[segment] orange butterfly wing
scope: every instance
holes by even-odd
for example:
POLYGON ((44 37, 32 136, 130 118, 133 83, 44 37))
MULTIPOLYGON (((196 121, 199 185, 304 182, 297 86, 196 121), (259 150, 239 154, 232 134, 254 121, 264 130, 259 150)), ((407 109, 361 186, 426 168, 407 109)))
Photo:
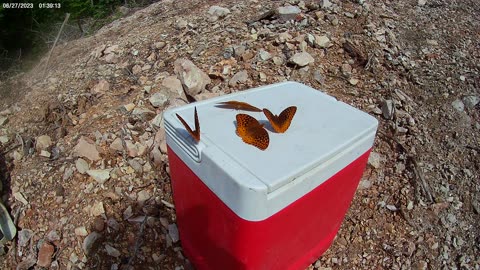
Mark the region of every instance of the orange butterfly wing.
POLYGON ((291 106, 282 111, 279 116, 277 116, 270 112, 268 109, 264 108, 263 111, 265 115, 269 121, 274 130, 279 133, 284 133, 289 127, 296 112, 297 108, 296 106, 291 106))
POLYGON ((200 128, 198 116, 197 111, 195 106, 194 114, 195 126, 195 130, 192 130, 186 122, 180 115, 176 114, 177 117, 181 122, 189 133, 194 139, 197 142, 201 141, 200 140, 200 128))
POLYGON ((259 123, 256 119, 249 115, 245 114, 237 114, 236 117, 237 123, 237 127, 236 132, 242 139, 245 143, 250 144, 262 150, 264 150, 268 147, 269 143, 269 138, 267 130, 264 129, 262 124, 259 123))

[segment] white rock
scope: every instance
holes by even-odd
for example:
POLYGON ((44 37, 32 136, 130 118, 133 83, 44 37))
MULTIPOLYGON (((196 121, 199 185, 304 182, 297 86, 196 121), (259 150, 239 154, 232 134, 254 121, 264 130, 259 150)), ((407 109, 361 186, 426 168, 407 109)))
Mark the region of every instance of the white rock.
POLYGON ((372 186, 372 182, 368 180, 361 180, 359 184, 358 188, 361 189, 361 190, 370 188, 372 186))
POLYGON ((0 143, 4 144, 8 143, 9 139, 7 135, 3 135, 1 136, 0 137, 0 143))
POLYGON ((311 47, 315 46, 315 36, 309 33, 305 36, 305 41, 306 41, 308 45, 313 46, 311 47))
POLYGON ((301 13, 301 11, 299 7, 295 6, 287 6, 283 7, 278 7, 277 10, 278 17, 280 21, 287 21, 295 19, 297 15, 301 13))
POLYGON ((283 65, 284 63, 284 58, 276 56, 275 55, 272 59, 275 65, 280 66, 278 65, 283 65))
POLYGON ((299 52, 301 53, 297 53, 290 58, 289 62, 290 62, 299 66, 299 67, 303 67, 309 65, 309 64, 314 62, 314 59, 309 53, 305 52, 299 52))
POLYGON ((22 193, 18 192, 13 192, 13 194, 12 194, 14 198, 18 201, 22 202, 24 205, 28 205, 28 201, 26 199, 23 195, 22 193))
POLYGON ((464 111, 464 107, 465 107, 463 102, 459 99, 456 99, 456 100, 452 102, 452 104, 453 108, 459 112, 463 112, 464 111))
POLYGON ((480 101, 480 96, 468 95, 470 96, 466 96, 463 98, 463 102, 466 107, 470 109, 474 108, 480 101))
POLYGON ((41 150, 40 155, 40 156, 44 157, 49 158, 51 157, 51 153, 45 150, 41 150))
POLYGON ((159 92, 154 94, 149 98, 149 101, 153 107, 157 108, 166 105, 168 98, 164 93, 159 92))
POLYGON ((358 84, 359 82, 359 80, 355 78, 351 78, 350 80, 349 78, 349 83, 354 86, 358 84))
POLYGON ((194 96, 204 90, 206 86, 211 83, 211 80, 206 73, 201 70, 193 64, 190 60, 186 59, 179 59, 174 62, 174 70, 181 82, 186 92, 192 96, 194 96))
POLYGON ((260 60, 265 61, 269 60, 272 57, 270 53, 262 49, 261 49, 258 54, 260 60))
POLYGON ((169 224, 168 227, 168 233, 171 238, 173 243, 175 243, 179 241, 179 235, 178 228, 177 228, 176 224, 169 224))
POLYGON ((418 6, 424 6, 425 5, 427 1, 425 0, 418 0, 417 3, 418 6))
POLYGON ((86 230, 85 226, 82 226, 78 227, 74 229, 75 235, 80 236, 87 236, 88 234, 87 230, 86 230))
POLYGON ((318 48, 328 48, 330 45, 330 39, 325 35, 321 35, 323 36, 315 36, 315 46, 318 48))
POLYGON ((151 124, 156 127, 159 128, 161 127, 163 119, 163 114, 161 113, 159 114, 158 114, 151 120, 151 124))
POLYGON ((267 76, 264 72, 260 72, 259 75, 260 81, 265 82, 267 81, 267 76))
POLYGON ((398 210, 396 206, 394 205, 386 205, 386 208, 391 211, 393 212, 398 210))
POLYGON ((412 210, 414 207, 414 202, 413 201, 409 201, 407 206, 407 210, 412 210))
POLYGON ((321 0, 320 3, 320 7, 324 9, 328 9, 332 7, 332 3, 328 0, 321 0))
POLYGON ((120 256, 121 255, 120 251, 111 246, 107 244, 105 245, 105 249, 108 255, 113 257, 117 257, 116 258, 120 256))
POLYGON ((104 214, 105 214, 104 205, 103 207, 103 202, 96 202, 92 207, 90 213, 91 215, 97 217, 95 216, 100 216, 104 214))
POLYGON ((85 174, 89 169, 89 164, 84 159, 80 158, 79 157, 76 161, 75 165, 77 170, 80 174, 85 174))
POLYGON ((52 145, 52 141, 50 137, 47 135, 44 135, 37 137, 35 147, 37 151, 45 150, 51 146, 52 145))
POLYGON ((208 14, 215 16, 219 18, 222 18, 229 14, 230 14, 230 10, 226 8, 218 6, 211 6, 209 9, 208 14))
POLYGON ((97 170, 90 170, 86 171, 87 174, 99 183, 102 184, 104 184, 110 177, 110 173, 111 169, 101 169, 97 170))
POLYGON ((372 167, 376 169, 380 168, 382 160, 382 158, 380 154, 372 151, 370 154, 368 161, 368 164, 372 166, 372 167))
POLYGON ((185 19, 181 18, 177 20, 175 24, 175 27, 180 30, 187 28, 188 24, 188 23, 185 19))
POLYGON ((104 54, 107 54, 119 52, 118 51, 119 46, 117 45, 113 45, 108 47, 104 50, 104 54))
POLYGON ((247 82, 248 78, 248 74, 246 70, 244 70, 237 72, 229 81, 229 86, 233 87, 240 83, 244 83, 247 82))

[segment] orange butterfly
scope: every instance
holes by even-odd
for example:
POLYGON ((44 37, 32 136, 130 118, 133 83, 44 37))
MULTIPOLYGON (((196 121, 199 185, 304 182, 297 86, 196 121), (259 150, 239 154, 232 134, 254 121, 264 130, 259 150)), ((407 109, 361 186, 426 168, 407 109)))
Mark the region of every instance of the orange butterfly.
POLYGON ((271 125, 276 132, 280 133, 284 133, 289 127, 294 116, 296 112, 297 108, 296 106, 291 106, 282 111, 278 116, 271 113, 268 109, 264 108, 263 111, 265 115, 268 119, 271 125))
POLYGON ((177 117, 181 122, 187 130, 192 137, 193 137, 196 142, 199 142, 200 140, 200 128, 197 111, 195 106, 194 114, 195 124, 195 130, 192 130, 182 117, 180 115, 176 114, 177 117))
POLYGON ((221 102, 217 104, 217 107, 234 109, 239 110, 251 111, 256 112, 261 112, 262 110, 245 102, 235 101, 228 101, 224 102, 221 102))
POLYGON ((267 130, 263 128, 264 125, 259 123, 256 119, 249 115, 245 114, 237 114, 236 117, 237 123, 237 127, 236 131, 238 136, 240 136, 245 143, 250 144, 262 150, 264 150, 268 147, 269 143, 269 136, 267 130))

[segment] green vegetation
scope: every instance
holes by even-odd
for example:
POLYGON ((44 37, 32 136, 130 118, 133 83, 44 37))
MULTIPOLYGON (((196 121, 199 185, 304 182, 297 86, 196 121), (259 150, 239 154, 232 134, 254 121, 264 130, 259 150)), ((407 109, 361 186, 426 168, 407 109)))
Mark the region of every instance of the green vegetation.
POLYGON ((68 24, 74 28, 81 35, 89 34, 115 18, 115 11, 120 5, 133 6, 143 6, 155 1, 115 0, 52 0, 48 1, 40 0, 7 0, 0 3, 0 78, 5 71, 14 67, 22 69, 29 66, 28 62, 34 62, 37 57, 41 55, 53 45, 53 38, 56 34, 67 13, 71 14, 68 24), (9 3, 27 3, 34 6, 31 8, 7 8, 9 3), (38 6, 44 3, 54 3, 54 6, 49 8, 38 6), (90 26, 85 29, 85 25, 90 26))

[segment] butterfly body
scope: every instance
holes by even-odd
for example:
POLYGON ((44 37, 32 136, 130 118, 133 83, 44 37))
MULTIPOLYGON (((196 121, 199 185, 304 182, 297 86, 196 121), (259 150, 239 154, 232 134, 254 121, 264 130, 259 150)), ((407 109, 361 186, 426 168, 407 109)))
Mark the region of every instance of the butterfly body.
POLYGON ((291 106, 282 111, 278 116, 273 114, 272 112, 265 108, 263 110, 264 113, 271 125, 274 130, 279 133, 284 133, 289 127, 294 116, 296 112, 297 108, 296 106, 291 106))
POLYGON ((237 127, 236 131, 238 136, 240 136, 245 143, 250 144, 262 150, 264 150, 268 147, 269 143, 269 136, 267 130, 263 127, 264 125, 259 123, 256 119, 249 115, 245 114, 237 114, 236 117, 237 123, 237 127))
POLYGON ((177 117, 181 122, 186 129, 196 142, 199 142, 200 140, 200 128, 197 111, 195 106, 194 114, 195 126, 195 130, 192 130, 188 124, 186 122, 180 115, 176 114, 177 117))

